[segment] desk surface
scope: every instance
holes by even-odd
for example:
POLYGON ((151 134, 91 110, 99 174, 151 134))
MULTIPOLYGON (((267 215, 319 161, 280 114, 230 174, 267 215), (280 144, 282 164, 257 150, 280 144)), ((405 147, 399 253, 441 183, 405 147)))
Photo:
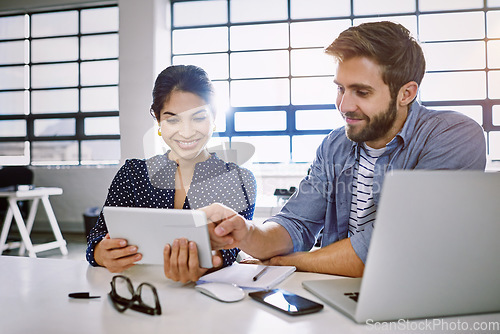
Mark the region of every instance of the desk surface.
MULTIPOLYGON (((288 316, 256 302, 247 297, 242 301, 234 303, 221 303, 196 291, 193 284, 183 285, 166 279, 161 266, 136 266, 123 273, 131 278, 135 286, 144 281, 150 282, 157 287, 163 312, 161 316, 149 316, 132 310, 121 314, 114 309, 107 296, 113 274, 102 268, 91 267, 84 261, 0 256, 0 333, 7 333, 118 333, 274 333, 341 333, 388 332, 383 330, 375 330, 369 326, 357 324, 327 305, 318 313, 295 317, 288 316), (92 295, 100 295, 101 299, 85 300, 68 299, 68 292, 90 291, 92 295)), ((316 301, 320 301, 301 287, 301 281, 308 279, 330 279, 335 276, 307 273, 295 273, 279 286, 316 301)), ((500 314, 489 314, 435 319, 450 323, 459 321, 471 328, 475 322, 500 322, 500 314)), ((429 332, 411 330, 420 326, 425 329, 423 320, 411 322, 398 330, 402 333, 429 332)), ((449 333, 458 332, 451 329, 449 333)))
POLYGON ((62 188, 52 187, 39 187, 29 190, 7 191, 0 191, 0 197, 13 197, 22 199, 23 198, 31 198, 44 196, 51 195, 60 195, 64 192, 62 188))

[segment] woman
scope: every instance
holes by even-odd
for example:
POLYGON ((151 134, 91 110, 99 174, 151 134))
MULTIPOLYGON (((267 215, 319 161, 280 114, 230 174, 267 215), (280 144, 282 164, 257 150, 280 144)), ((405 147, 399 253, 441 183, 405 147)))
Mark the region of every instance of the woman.
MULTIPOLYGON (((170 148, 166 154, 155 156, 146 160, 128 159, 118 172, 110 186, 105 206, 150 207, 156 208, 195 209, 217 202, 222 203, 238 212, 247 219, 252 219, 255 205, 256 188, 254 176, 251 172, 232 163, 227 163, 207 151, 206 146, 214 130, 215 110, 213 106, 213 86, 204 69, 191 65, 178 65, 169 67, 160 73, 156 80, 153 92, 153 102, 150 111, 158 123, 158 133, 170 148)), ((98 221, 88 235, 87 259, 92 266, 103 266, 112 272, 120 272, 132 266, 142 258, 135 245, 127 245, 126 241, 121 239, 112 239, 108 236, 104 217, 101 211, 98 221)), ((196 246, 183 238, 165 247, 164 253, 165 263, 165 275, 173 280, 185 282, 196 280, 207 271, 199 266, 195 258, 196 246), (182 265, 189 262, 189 272, 185 273, 182 265)), ((219 250, 213 261, 216 268, 232 264, 236 258, 239 249, 219 250)))

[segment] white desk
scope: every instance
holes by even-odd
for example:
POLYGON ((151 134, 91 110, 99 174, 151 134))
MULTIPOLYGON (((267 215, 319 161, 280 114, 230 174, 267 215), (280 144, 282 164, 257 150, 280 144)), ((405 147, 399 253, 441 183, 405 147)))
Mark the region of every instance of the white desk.
POLYGON ((19 255, 23 255, 26 248, 30 257, 36 257, 36 253, 55 248, 60 248, 63 255, 67 255, 66 242, 62 235, 54 213, 49 200, 49 196, 54 195, 61 195, 63 192, 61 188, 47 187, 42 187, 30 190, 10 191, 0 192, 0 198, 6 198, 8 202, 9 207, 4 220, 2 231, 0 238, 0 256, 4 250, 19 247, 19 255), (33 225, 40 200, 41 200, 49 221, 56 240, 48 243, 33 245, 30 236, 33 225), (6 242, 13 217, 15 221, 22 239, 22 243, 15 243, 7 244, 6 242), (17 201, 31 200, 32 203, 26 223, 24 221, 18 206, 17 201))
MULTIPOLYGON (((244 300, 234 303, 221 303, 196 291, 192 284, 184 285, 165 279, 162 266, 136 266, 124 272, 133 281, 135 288, 141 282, 148 281, 156 286, 162 308, 162 316, 152 316, 129 310, 121 314, 114 309, 107 295, 110 290, 110 281, 114 274, 110 273, 105 269, 91 267, 84 261, 19 257, 0 256, 0 299, 0 332, 8 334, 17 333, 70 333, 74 334, 81 333, 107 334, 120 333, 200 333, 204 334, 245 333, 285 333, 289 334, 330 333, 388 333, 383 330, 375 330, 367 325, 356 324, 351 320, 327 305, 318 313, 294 317, 288 316, 256 302, 247 296, 244 300), (68 298, 68 293, 86 291, 94 295, 100 295, 101 299, 81 300, 68 298)), ((307 273, 295 273, 278 286, 313 300, 320 301, 301 287, 302 280, 319 279, 330 279, 335 276, 307 273)), ((500 313, 442 318, 446 322, 461 321, 472 328, 474 322, 500 322, 500 313)), ((398 333, 424 333, 429 331, 398 330, 398 333)), ((423 320, 409 322, 415 326, 424 321, 423 320)), ((469 333, 473 331, 457 331, 461 333, 469 333)), ((457 333, 455 329, 447 333, 457 333)))

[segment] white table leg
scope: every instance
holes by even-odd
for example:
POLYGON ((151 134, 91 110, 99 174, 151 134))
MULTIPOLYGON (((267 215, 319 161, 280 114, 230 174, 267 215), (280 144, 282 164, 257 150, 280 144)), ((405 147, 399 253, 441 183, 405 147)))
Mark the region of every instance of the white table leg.
POLYGON ((10 228, 13 216, 12 210, 11 210, 9 205, 9 207, 5 217, 3 224, 3 226, 0 238, 0 255, 2 254, 4 249, 8 249, 8 246, 6 246, 6 242, 10 228))
POLYGON ((36 254, 28 232, 20 211, 16 200, 17 199, 9 198, 9 206, 13 213, 15 221, 17 226, 23 242, 27 250, 30 257, 36 257, 36 254))
POLYGON ((68 251, 66 246, 66 242, 63 237, 59 227, 54 213, 51 206, 48 195, 46 195, 41 198, 42 200, 43 205, 46 212, 53 231, 54 235, 56 239, 59 244, 59 247, 63 255, 67 255, 68 251))
MULTIPOLYGON (((39 198, 34 198, 31 205, 26 223, 26 226, 28 234, 30 235, 32 230, 37 210, 39 202, 39 198)), ((25 247, 24 243, 22 243, 19 249, 19 255, 23 255, 25 251, 25 247)))

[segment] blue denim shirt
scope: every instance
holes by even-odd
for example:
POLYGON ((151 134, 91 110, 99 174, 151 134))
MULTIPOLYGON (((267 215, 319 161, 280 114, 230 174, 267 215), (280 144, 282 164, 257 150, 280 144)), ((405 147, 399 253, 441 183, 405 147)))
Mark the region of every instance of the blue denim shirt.
MULTIPOLYGON (((316 238, 323 228, 322 247, 348 237, 348 226, 352 194, 353 170, 362 145, 351 141, 346 137, 344 126, 331 132, 323 141, 317 150, 309 175, 302 180, 296 192, 284 206, 280 212, 266 221, 273 221, 283 226, 289 233, 293 242, 294 251, 308 251, 315 245, 316 238)), ((469 169, 484 170, 486 163, 486 148, 483 130, 476 122, 458 112, 429 110, 414 101, 409 111, 406 122, 401 130, 386 147, 384 154, 378 158, 374 171, 373 193, 375 205, 378 205, 385 173, 390 170, 407 169, 469 169)), ((374 223, 368 224, 363 231, 350 236, 351 245, 361 260, 365 263, 374 223)))

